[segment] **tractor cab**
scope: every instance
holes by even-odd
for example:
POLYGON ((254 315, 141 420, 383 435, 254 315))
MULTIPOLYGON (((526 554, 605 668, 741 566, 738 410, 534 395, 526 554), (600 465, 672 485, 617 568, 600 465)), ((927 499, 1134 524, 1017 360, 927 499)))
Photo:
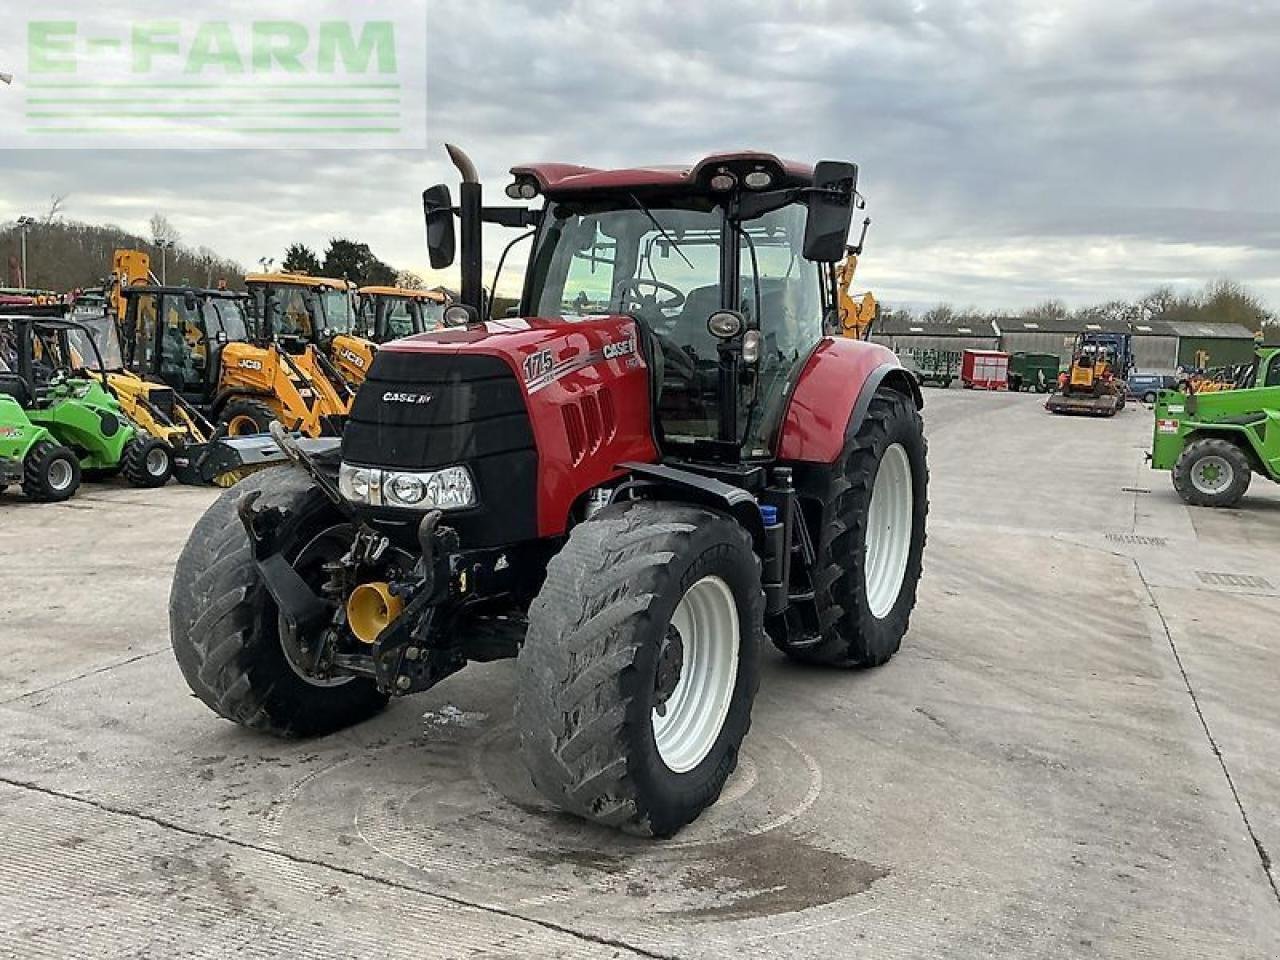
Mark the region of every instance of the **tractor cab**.
POLYGON ((128 367, 140 375, 168 385, 191 403, 202 404, 217 389, 221 375, 222 355, 228 344, 247 342, 250 336, 243 295, 230 292, 171 286, 134 286, 125 289, 124 354, 128 367))
MULTIPOLYGON (((514 167, 508 197, 545 200, 542 209, 477 208, 475 218, 512 227, 535 228, 519 313, 524 324, 559 323, 564 330, 606 317, 626 316, 634 323, 635 337, 598 348, 610 360, 634 353, 650 372, 655 437, 666 456, 734 465, 774 458, 788 392, 807 363, 830 346, 825 338, 842 333, 836 265, 852 250, 846 243, 853 209, 859 202, 856 165, 827 161, 813 167, 785 162, 771 155, 747 152, 712 156, 691 167, 605 171, 555 164, 514 167)), ((461 218, 463 257, 461 302, 445 310, 445 323, 475 322, 487 313, 488 302, 467 257, 479 227, 468 222, 473 183, 464 182, 461 218)), ((424 194, 433 267, 453 260, 453 211, 447 187, 440 186, 424 194)), ((535 388, 573 372, 552 353, 541 349, 521 358, 526 384, 535 388)))
POLYGON ((245 281, 249 294, 257 335, 264 340, 273 342, 295 355, 303 353, 310 344, 318 350, 329 373, 341 385, 356 386, 363 381, 376 350, 376 342, 357 330, 355 285, 346 280, 287 273, 246 275, 245 281))
POLYGON ((365 286, 356 292, 357 303, 355 332, 358 336, 377 344, 436 329, 440 326, 447 300, 442 292, 381 286, 365 286))
POLYGON ((345 280, 286 273, 272 274, 248 274, 245 279, 259 336, 265 339, 297 340, 313 343, 324 343, 336 336, 351 334, 355 321, 352 294, 355 286, 345 280))

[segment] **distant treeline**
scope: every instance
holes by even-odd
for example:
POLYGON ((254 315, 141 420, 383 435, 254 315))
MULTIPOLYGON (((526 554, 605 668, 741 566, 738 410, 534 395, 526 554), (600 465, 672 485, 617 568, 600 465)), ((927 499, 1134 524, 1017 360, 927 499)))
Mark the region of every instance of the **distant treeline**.
MULTIPOLYGON (((101 284, 111 271, 113 252, 118 249, 139 249, 151 255, 153 272, 159 277, 161 270, 161 249, 152 241, 114 226, 100 226, 59 219, 48 222, 38 222, 27 229, 27 276, 25 284, 21 284, 21 230, 12 222, 0 226, 0 285, 14 287, 18 286, 62 292, 101 284)), ((167 278, 170 283, 188 282, 198 286, 213 285, 224 278, 232 288, 243 287, 244 267, 204 247, 192 248, 178 243, 167 252, 167 278)))
POLYGON ((940 304, 918 314, 906 309, 886 309, 886 316, 932 323, 960 325, 972 320, 995 319, 1013 316, 1032 321, 1072 318, 1105 323, 1138 323, 1149 321, 1239 324, 1256 332, 1265 328, 1274 335, 1280 318, 1268 310, 1262 300, 1243 285, 1233 280, 1221 279, 1209 283, 1200 291, 1180 293, 1169 287, 1162 287, 1134 300, 1114 300, 1074 310, 1060 300, 1050 299, 1022 311, 986 311, 979 308, 957 308, 949 304, 940 304))

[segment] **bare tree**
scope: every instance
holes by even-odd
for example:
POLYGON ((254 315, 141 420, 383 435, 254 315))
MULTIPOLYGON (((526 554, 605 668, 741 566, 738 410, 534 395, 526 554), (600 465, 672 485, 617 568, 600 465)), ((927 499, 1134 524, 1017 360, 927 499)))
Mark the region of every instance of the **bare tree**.
POLYGON ((921 319, 926 323, 937 324, 950 324, 958 317, 955 308, 948 304, 938 304, 924 313, 921 319))
POLYGON ((49 205, 43 218, 43 222, 46 226, 54 222, 59 219, 68 195, 51 195, 49 205))
POLYGON ((157 212, 150 218, 149 225, 153 242, 157 247, 175 246, 181 238, 180 234, 164 214, 157 212))

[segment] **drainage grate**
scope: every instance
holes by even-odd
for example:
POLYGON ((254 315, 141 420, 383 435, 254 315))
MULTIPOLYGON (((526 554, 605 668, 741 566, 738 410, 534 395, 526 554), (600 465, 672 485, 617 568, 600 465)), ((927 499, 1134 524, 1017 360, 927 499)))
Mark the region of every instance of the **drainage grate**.
POLYGON ((1164 547, 1168 545, 1168 538, 1120 533, 1108 533, 1105 538, 1111 542, 1119 544, 1159 547, 1164 547))
POLYGON ((1202 583, 1209 586, 1219 586, 1254 589, 1270 591, 1275 589, 1272 583, 1263 577, 1238 574, 1196 571, 1197 576, 1202 583))

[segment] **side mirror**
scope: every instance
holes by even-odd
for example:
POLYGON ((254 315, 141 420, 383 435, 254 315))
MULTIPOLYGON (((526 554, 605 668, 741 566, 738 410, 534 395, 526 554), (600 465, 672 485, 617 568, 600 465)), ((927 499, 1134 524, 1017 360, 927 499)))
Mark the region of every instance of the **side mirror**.
POLYGON ((803 249, 804 258, 813 261, 831 263, 844 257, 852 220, 858 169, 855 164, 836 161, 821 161, 815 166, 813 190, 809 192, 808 212, 803 249))
POLYGON ((430 264, 433 269, 443 269, 452 265, 455 259, 456 245, 451 194, 447 185, 441 184, 429 188, 423 192, 423 204, 430 264))
POLYGON ((197 306, 197 301, 193 292, 187 291, 184 295, 184 305, 188 311, 194 311, 197 306))

